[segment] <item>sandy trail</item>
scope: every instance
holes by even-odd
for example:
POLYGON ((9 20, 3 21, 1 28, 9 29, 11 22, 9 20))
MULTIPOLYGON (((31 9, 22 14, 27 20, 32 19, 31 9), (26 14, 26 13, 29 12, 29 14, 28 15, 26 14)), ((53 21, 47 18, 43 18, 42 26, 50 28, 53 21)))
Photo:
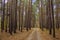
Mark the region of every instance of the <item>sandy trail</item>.
POLYGON ((28 40, 41 40, 40 37, 40 35, 38 31, 40 30, 36 28, 34 28, 34 31, 25 39, 28 40))

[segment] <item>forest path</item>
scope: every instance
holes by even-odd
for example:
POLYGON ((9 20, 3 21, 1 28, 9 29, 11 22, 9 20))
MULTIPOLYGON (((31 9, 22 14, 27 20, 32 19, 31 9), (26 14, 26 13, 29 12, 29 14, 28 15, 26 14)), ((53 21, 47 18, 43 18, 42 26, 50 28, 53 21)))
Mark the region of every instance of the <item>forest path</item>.
MULTIPOLYGON (((49 30, 48 32, 45 28, 43 32, 40 28, 34 28, 34 29, 25 40, 60 40, 60 36, 59 36, 55 38, 52 37, 52 35, 49 35, 49 30)), ((58 35, 59 35, 59 34, 58 33, 58 35)), ((57 35, 56 34, 56 36, 57 36, 57 35)))
POLYGON ((18 33, 11 35, 8 33, 5 32, 1 33, 0 31, 0 40, 60 40, 60 31, 59 33, 60 29, 59 31, 57 30, 56 29, 57 34, 56 32, 56 38, 53 38, 52 35, 49 35, 49 31, 45 29, 44 30, 43 32, 40 28, 33 28, 27 32, 25 29, 23 32, 18 31, 16 32, 18 33))
POLYGON ((28 40, 41 40, 39 32, 38 33, 39 29, 38 28, 34 28, 34 31, 25 39, 28 40))

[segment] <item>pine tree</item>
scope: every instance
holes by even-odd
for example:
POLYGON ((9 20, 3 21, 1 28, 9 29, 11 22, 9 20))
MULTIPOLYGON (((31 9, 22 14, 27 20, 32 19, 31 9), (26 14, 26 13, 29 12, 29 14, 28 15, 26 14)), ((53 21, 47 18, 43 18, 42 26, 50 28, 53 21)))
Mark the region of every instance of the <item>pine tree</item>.
POLYGON ((1 24, 1 32, 3 32, 4 28, 4 24, 5 12, 5 0, 3 0, 1 4, 2 4, 2 11, 3 15, 2 13, 1 24))

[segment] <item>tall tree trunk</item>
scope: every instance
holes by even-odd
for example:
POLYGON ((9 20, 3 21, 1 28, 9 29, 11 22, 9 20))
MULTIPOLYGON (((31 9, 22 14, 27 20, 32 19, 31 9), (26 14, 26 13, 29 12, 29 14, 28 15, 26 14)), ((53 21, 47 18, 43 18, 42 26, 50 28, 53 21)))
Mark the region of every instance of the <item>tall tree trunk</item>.
POLYGON ((16 33, 17 25, 17 0, 13 0, 13 8, 14 6, 13 11, 14 9, 13 14, 14 15, 13 20, 14 22, 13 23, 14 27, 13 25, 14 29, 14 33, 16 33))
POLYGON ((28 30, 28 2, 25 7, 25 25, 27 32, 28 30))
POLYGON ((13 21, 14 23, 13 18, 13 7, 12 9, 13 5, 13 0, 10 0, 12 1, 8 1, 10 2, 9 7, 9 15, 10 13, 9 20, 9 32, 12 36, 13 28, 13 21))
POLYGON ((21 4, 21 0, 18 2, 20 2, 19 5, 20 3, 19 10, 19 32, 20 30, 20 19, 21 21, 20 17, 21 7, 20 8, 21 4))
POLYGON ((20 21, 21 27, 21 31, 22 33, 23 23, 23 18, 24 8, 24 4, 23 0, 21 0, 21 5, 20 16, 21 20, 20 21))
POLYGON ((52 16, 51 7, 51 0, 48 0, 48 19, 49 23, 48 21, 49 29, 49 33, 51 36, 52 32, 52 19, 51 14, 52 16))
POLYGON ((6 25, 5 32, 7 32, 7 31, 8 27, 7 29, 8 25, 8 15, 9 17, 8 10, 8 0, 7 0, 7 4, 6 15, 6 25))
POLYGON ((29 5, 28 9, 29 7, 28 12, 28 22, 29 20, 28 25, 30 30, 31 28, 31 24, 32 12, 32 0, 29 0, 29 4, 27 5, 29 5))
POLYGON ((41 28, 43 32, 43 0, 41 0, 41 28))
POLYGON ((1 24, 1 32, 3 32, 4 28, 4 24, 5 12, 5 0, 2 0, 2 13, 1 24))
POLYGON ((57 3, 56 8, 56 28, 59 29, 59 3, 60 2, 56 1, 56 5, 57 3))
POLYGON ((54 12, 53 5, 53 1, 51 0, 51 4, 52 16, 52 23, 53 33, 53 37, 55 37, 55 31, 54 20, 54 12))

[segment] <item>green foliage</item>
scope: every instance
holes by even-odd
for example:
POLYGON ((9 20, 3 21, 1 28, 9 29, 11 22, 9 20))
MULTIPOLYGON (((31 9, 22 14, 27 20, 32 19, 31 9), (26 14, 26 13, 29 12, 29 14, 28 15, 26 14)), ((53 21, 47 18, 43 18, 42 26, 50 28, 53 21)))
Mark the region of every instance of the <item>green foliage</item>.
POLYGON ((24 3, 25 7, 28 2, 28 0, 24 0, 24 3))

